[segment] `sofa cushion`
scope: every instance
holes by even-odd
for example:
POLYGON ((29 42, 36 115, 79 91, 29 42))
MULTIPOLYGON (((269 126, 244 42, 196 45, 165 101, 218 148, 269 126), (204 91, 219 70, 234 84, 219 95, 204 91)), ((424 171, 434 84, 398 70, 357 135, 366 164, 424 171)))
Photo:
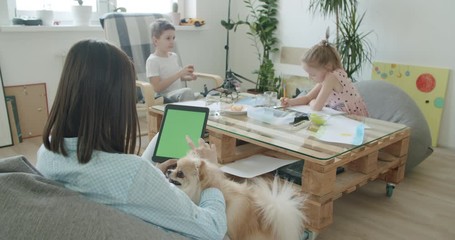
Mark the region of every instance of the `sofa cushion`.
POLYGON ((406 164, 406 172, 410 171, 430 155, 433 151, 431 146, 432 142, 431 134, 425 118, 415 102, 410 96, 401 89, 390 83, 378 80, 371 80, 369 81, 360 81, 355 83, 355 84, 363 98, 367 107, 369 113, 369 117, 407 125, 411 129, 407 163, 406 164))
POLYGON ((138 218, 128 215, 113 208, 87 200, 76 192, 66 189, 58 183, 45 178, 22 156, 0 160, 0 235, 2 239, 124 239, 187 239, 178 234, 164 230, 154 225, 145 222, 138 218))

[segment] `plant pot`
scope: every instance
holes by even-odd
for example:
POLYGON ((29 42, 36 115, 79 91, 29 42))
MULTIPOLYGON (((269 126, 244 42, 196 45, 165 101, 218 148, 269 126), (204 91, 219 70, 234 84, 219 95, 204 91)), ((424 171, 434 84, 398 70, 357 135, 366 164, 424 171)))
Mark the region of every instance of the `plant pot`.
POLYGON ((37 13, 37 18, 42 20, 42 25, 45 26, 52 26, 53 24, 53 11, 51 10, 38 10, 37 13))
POLYGON ((72 6, 73 24, 73 25, 78 26, 89 26, 90 21, 92 13, 92 6, 76 5, 77 6, 72 6))
POLYGON ((170 14, 169 12, 170 19, 171 17, 172 23, 176 26, 178 26, 180 24, 181 18, 181 14, 177 12, 171 12, 170 14))
POLYGON ((259 95, 257 94, 261 94, 264 93, 254 88, 250 88, 252 89, 247 89, 246 92, 252 94, 259 95))

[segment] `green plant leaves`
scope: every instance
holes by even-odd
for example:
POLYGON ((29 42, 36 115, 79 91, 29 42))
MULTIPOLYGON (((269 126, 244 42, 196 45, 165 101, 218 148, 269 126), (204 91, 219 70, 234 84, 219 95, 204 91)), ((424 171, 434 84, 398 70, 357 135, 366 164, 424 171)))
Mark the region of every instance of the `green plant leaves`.
POLYGON ((256 90, 261 91, 277 91, 281 84, 281 78, 275 76, 275 72, 274 65, 270 58, 271 58, 270 54, 279 50, 275 45, 279 42, 276 36, 276 32, 278 25, 278 21, 277 17, 278 11, 278 0, 244 0, 245 5, 249 10, 249 14, 245 20, 239 20, 235 22, 221 20, 221 25, 226 29, 236 31, 238 26, 247 25, 249 30, 247 34, 252 41, 252 45, 256 48, 258 59, 260 64, 259 69, 252 72, 258 75, 258 78, 256 84, 256 90))
POLYGON ((367 37, 372 31, 362 33, 359 29, 364 17, 365 13, 359 17, 357 15, 357 4, 358 0, 310 0, 310 6, 309 8, 314 14, 320 12, 325 17, 334 15, 336 18, 337 31, 336 38, 336 46, 341 56, 341 60, 344 68, 349 77, 352 79, 353 74, 357 71, 361 69, 363 63, 367 61, 371 63, 372 53, 371 44, 367 41, 367 37))
POLYGON ((322 13, 324 17, 339 14, 339 13, 348 11, 349 7, 352 6, 356 6, 357 4, 357 0, 310 0, 310 4, 309 7, 310 11, 313 11, 313 13, 318 13, 318 12, 322 13))
POLYGON ((355 7, 351 7, 346 14, 346 17, 341 19, 339 27, 340 34, 337 46, 337 48, 342 58, 343 66, 348 76, 352 78, 352 75, 356 72, 361 69, 363 62, 371 62, 372 51, 371 44, 367 41, 367 37, 372 31, 364 33, 359 30, 361 24, 366 13, 363 13, 359 18, 357 15, 357 11, 355 7))
POLYGON ((228 22, 224 20, 221 20, 221 24, 224 28, 228 30, 232 30, 236 24, 235 23, 230 21, 228 22))

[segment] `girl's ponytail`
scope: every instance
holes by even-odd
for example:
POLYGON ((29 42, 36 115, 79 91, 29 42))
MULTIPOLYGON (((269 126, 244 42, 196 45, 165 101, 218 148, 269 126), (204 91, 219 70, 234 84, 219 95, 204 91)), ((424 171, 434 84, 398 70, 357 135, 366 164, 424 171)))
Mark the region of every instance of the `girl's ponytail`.
POLYGON ((327 27, 325 35, 325 39, 323 39, 320 43, 321 46, 326 46, 324 47, 330 46, 329 39, 330 33, 329 29, 330 31, 329 27, 327 27))

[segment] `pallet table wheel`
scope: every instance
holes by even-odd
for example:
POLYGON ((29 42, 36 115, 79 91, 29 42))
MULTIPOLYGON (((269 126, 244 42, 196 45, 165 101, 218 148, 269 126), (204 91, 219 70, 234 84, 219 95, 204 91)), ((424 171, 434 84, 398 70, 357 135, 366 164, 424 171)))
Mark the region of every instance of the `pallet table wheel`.
POLYGON ((305 230, 303 235, 301 239, 302 240, 315 240, 318 234, 319 233, 314 232, 310 230, 305 230))
POLYGON ((387 183, 386 186, 386 195, 387 197, 391 197, 393 193, 393 191, 395 188, 395 184, 391 183, 387 183))

